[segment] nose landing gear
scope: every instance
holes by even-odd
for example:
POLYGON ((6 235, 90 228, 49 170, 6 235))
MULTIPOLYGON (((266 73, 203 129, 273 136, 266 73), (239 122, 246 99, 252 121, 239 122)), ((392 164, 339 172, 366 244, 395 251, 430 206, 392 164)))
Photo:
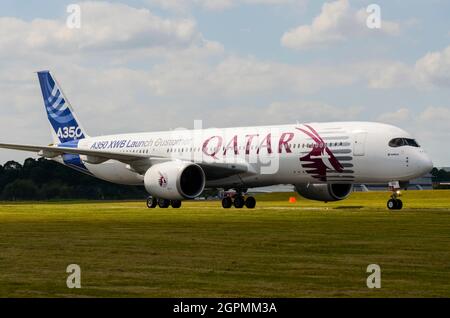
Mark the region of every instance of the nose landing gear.
POLYGON ((390 199, 389 201, 388 199, 387 205, 388 209, 393 210, 398 210, 402 209, 403 205, 402 201, 399 199, 390 199))
POLYGON ((400 189, 399 182, 389 182, 389 188, 392 192, 391 198, 387 202, 387 208, 390 210, 401 210, 403 206, 402 202, 399 198, 401 195, 400 189))

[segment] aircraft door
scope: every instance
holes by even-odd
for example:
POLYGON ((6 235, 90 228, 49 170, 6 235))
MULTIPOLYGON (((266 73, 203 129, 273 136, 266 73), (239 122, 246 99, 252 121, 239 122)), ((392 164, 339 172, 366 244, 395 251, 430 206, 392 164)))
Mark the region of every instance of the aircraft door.
POLYGON ((353 155, 356 156, 364 156, 365 154, 365 146, 366 142, 367 132, 358 131, 360 132, 354 132, 353 151, 353 155))

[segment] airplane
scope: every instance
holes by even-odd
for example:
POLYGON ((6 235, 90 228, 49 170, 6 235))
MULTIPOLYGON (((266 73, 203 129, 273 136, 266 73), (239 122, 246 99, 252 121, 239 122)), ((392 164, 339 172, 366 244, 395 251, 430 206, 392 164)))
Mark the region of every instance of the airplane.
POLYGON ((149 195, 146 202, 148 208, 180 207, 183 200, 195 199, 201 195, 205 188, 234 191, 234 195, 223 196, 222 208, 255 208, 256 202, 255 197, 247 195, 247 189, 280 184, 292 184, 300 195, 308 199, 326 202, 344 200, 352 193, 354 184, 366 183, 375 184, 389 184, 392 194, 387 203, 387 209, 398 210, 403 207, 399 190, 407 185, 410 180, 428 173, 433 167, 432 161, 425 151, 406 131, 388 124, 371 122, 332 122, 246 127, 200 129, 121 134, 92 137, 87 134, 60 86, 49 71, 41 71, 37 73, 54 143, 47 146, 0 143, 0 148, 34 152, 40 156, 60 163, 81 172, 113 183, 144 186, 149 195))

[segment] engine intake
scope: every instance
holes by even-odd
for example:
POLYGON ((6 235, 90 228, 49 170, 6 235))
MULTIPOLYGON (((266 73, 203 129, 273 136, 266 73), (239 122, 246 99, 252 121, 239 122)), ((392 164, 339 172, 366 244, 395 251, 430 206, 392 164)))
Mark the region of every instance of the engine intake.
POLYGON ((198 165, 190 162, 178 161, 169 161, 151 166, 144 175, 144 184, 147 191, 152 195, 159 198, 175 200, 188 199, 192 199, 200 195, 204 189, 206 181, 205 175, 203 169, 198 165))
POLYGON ((305 198, 312 200, 328 202, 331 201, 337 201, 342 200, 347 198, 353 190, 353 184, 313 184, 309 183, 307 184, 303 184, 295 185, 296 190, 299 194, 305 198))

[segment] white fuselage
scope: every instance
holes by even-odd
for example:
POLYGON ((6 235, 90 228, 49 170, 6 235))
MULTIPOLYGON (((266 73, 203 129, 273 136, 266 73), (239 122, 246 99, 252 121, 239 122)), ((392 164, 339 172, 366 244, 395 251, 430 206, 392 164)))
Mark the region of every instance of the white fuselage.
MULTIPOLYGON (((87 138, 79 140, 78 147, 88 149, 111 152, 143 154, 160 158, 197 162, 206 162, 214 169, 214 164, 247 164, 251 171, 223 178, 206 179, 206 187, 227 188, 237 187, 241 188, 283 184, 320 183, 386 183, 390 181, 407 181, 420 176, 430 171, 433 164, 422 148, 407 145, 393 147, 388 144, 393 138, 412 138, 408 133, 397 127, 385 124, 365 122, 334 122, 271 126, 247 127, 218 129, 178 130, 170 131, 113 135, 87 138)), ((64 160, 65 164, 99 178, 116 183, 134 185, 143 185, 143 175, 136 172, 127 164, 114 160, 98 163, 88 163, 84 156, 79 156, 79 163, 71 164, 64 160)))

